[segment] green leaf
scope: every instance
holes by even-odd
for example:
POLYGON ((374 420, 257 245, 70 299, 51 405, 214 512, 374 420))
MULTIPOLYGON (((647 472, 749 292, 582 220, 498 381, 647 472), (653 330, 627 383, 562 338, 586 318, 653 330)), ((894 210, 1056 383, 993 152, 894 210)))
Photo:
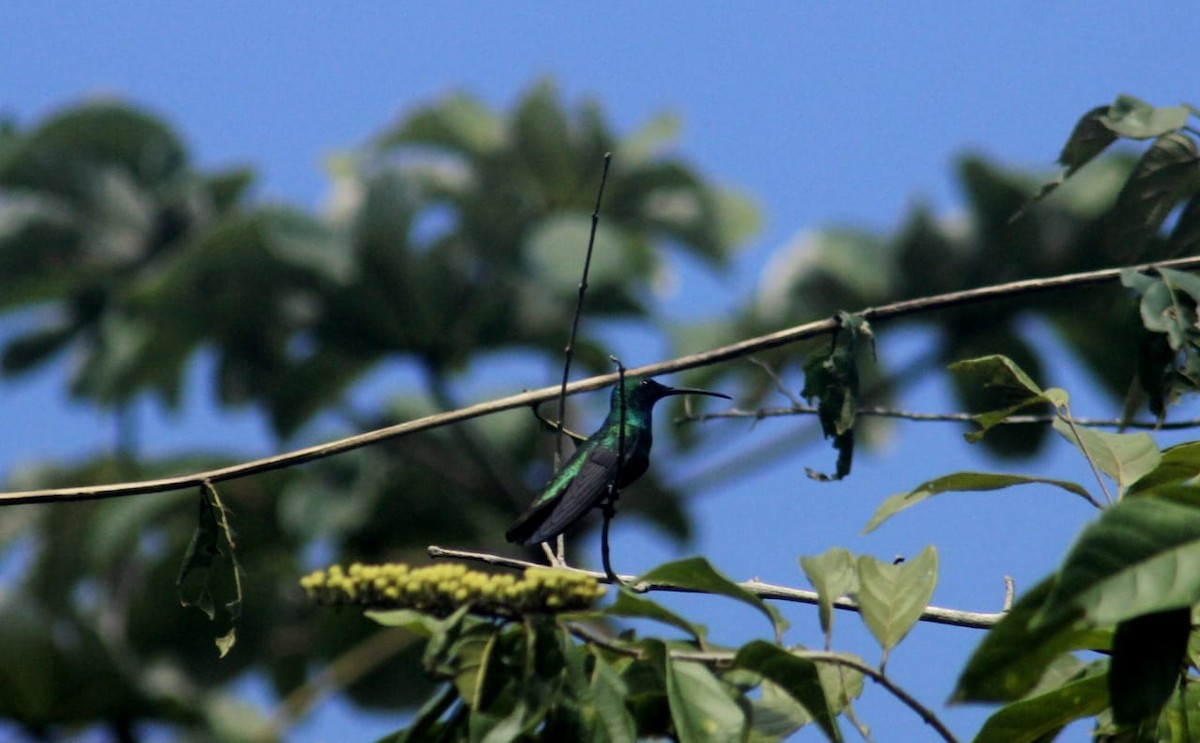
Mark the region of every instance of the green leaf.
POLYGON ((1113 132, 1121 136, 1136 139, 1147 139, 1154 138, 1179 129, 1185 125, 1189 116, 1189 108, 1185 105, 1157 108, 1132 96, 1122 94, 1108 110, 1107 114, 1099 118, 1101 123, 1113 132))
POLYGON ((1049 691, 1013 702, 990 716, 975 738, 973 743, 1032 743, 1051 740, 1056 732, 1072 721, 1096 715, 1108 707, 1107 674, 1094 672, 1049 691))
POLYGON ((490 110, 474 97, 463 93, 455 93, 434 104, 420 109, 409 116, 394 129, 379 140, 378 147, 385 149, 411 144, 436 145, 460 152, 482 155, 492 151, 502 144, 504 136, 504 125, 500 117, 490 110))
MULTIPOLYGON (((558 214, 539 221, 529 232, 526 238, 523 251, 540 286, 547 290, 573 294, 577 291, 591 230, 591 214, 571 212, 558 214)), ((602 221, 598 224, 589 272, 589 283, 601 286, 616 284, 649 267, 638 259, 639 252, 632 250, 626 237, 618 227, 602 221)))
POLYGON ((1047 577, 1021 596, 1000 621, 988 631, 968 661, 958 680, 951 698, 951 702, 999 702, 1016 700, 1035 689, 1050 667, 1070 651, 1088 647, 1104 649, 1104 638, 1082 628, 1070 619, 1054 624, 1033 622, 1055 587, 1055 578, 1047 577))
POLYGON ((1175 690, 1184 667, 1191 627, 1191 608, 1183 608, 1143 615, 1119 622, 1114 636, 1108 686, 1114 721, 1120 724, 1132 724, 1159 712, 1175 690))
POLYGON ((1044 401, 1042 388, 1031 379, 1017 364, 1007 357, 995 354, 951 363, 948 367, 951 372, 976 375, 983 378, 982 382, 985 386, 1013 390, 1026 393, 1020 397, 1030 396, 1044 401))
POLYGON ((637 731, 634 721, 627 708, 625 701, 628 694, 628 689, 622 678, 600 654, 594 654, 594 668, 590 686, 591 696, 591 710, 584 713, 595 715, 592 740, 598 743, 634 743, 637 739, 637 731))
POLYGON ((818 594, 819 621, 826 640, 826 648, 830 647, 833 618, 833 602, 842 596, 856 592, 858 588, 858 578, 853 555, 845 548, 831 548, 820 555, 810 557, 802 556, 799 560, 804 573, 818 594))
POLYGON ((1063 167, 1063 172, 1052 180, 1042 185, 1037 194, 1028 201, 1012 219, 1019 217, 1031 204, 1044 198, 1060 186, 1079 169, 1102 152, 1118 138, 1111 128, 1105 124, 1105 120, 1112 106, 1104 105, 1090 110, 1077 122, 1059 156, 1058 161, 1063 167))
POLYGON ((1169 484, 1179 483, 1200 478, 1200 441, 1192 441, 1170 447, 1163 451, 1158 466, 1135 481, 1126 491, 1126 497, 1169 484))
POLYGON ((1164 257, 1169 258, 1197 254, 1200 250, 1200 193, 1190 197, 1181 211, 1174 227, 1171 231, 1164 257))
POLYGON ((1060 568, 1055 586, 1035 621, 1037 625, 1053 626, 1078 617, 1093 625, 1113 624, 1145 614, 1186 607, 1200 601, 1200 572, 1192 568, 1200 562, 1200 509, 1165 500, 1141 497, 1118 502, 1082 531, 1060 568))
POLYGON ((622 586, 618 591, 614 602, 603 609, 601 613, 606 616, 651 619, 680 629, 692 637, 699 646, 703 648, 705 644, 706 629, 701 625, 696 625, 652 600, 640 596, 622 586))
POLYGON ((976 492, 997 490, 1017 485, 1042 484, 1053 486, 1081 496, 1090 501, 1092 497, 1084 488, 1073 482, 1044 478, 994 473, 960 472, 944 476, 925 482, 908 492, 892 495, 882 502, 864 529, 863 534, 869 533, 895 514, 928 498, 946 492, 976 492))
POLYGON ((938 561, 936 549, 931 545, 924 548, 913 560, 900 564, 888 564, 867 556, 860 556, 857 563, 859 586, 857 597, 863 620, 886 654, 903 638, 917 621, 928 604, 936 585, 938 561))
POLYGON ((675 660, 669 654, 666 658, 666 686, 675 733, 680 743, 713 743, 741 741, 746 724, 745 713, 732 697, 729 689, 704 664, 675 660))
POLYGON ((742 602, 758 610, 768 618, 778 635, 787 627, 786 623, 776 608, 764 602, 761 598, 745 589, 718 571, 703 557, 692 557, 661 565, 638 578, 637 582, 648 582, 673 586, 690 590, 725 596, 742 602))
POLYGON ((1147 433, 1124 434, 1101 431, 1080 426, 1071 427, 1067 421, 1060 418, 1053 422, 1054 429, 1070 443, 1077 447, 1100 470, 1114 479, 1123 493, 1132 484, 1158 467, 1161 460, 1161 453, 1152 437, 1147 433))
POLYGON ((740 648, 734 659, 733 666, 755 672, 784 690, 810 714, 830 741, 841 741, 842 737, 835 718, 835 713, 831 709, 815 663, 764 641, 753 641, 740 648))
POLYGON ((1109 252, 1120 258, 1137 257, 1151 237, 1155 235, 1179 199, 1194 192, 1200 180, 1200 160, 1195 142, 1188 136, 1180 133, 1170 133, 1158 138, 1142 157, 1133 173, 1126 182, 1109 213, 1108 239, 1111 246, 1109 252))
POLYGON ((206 481, 201 486, 197 526, 186 552, 176 583, 177 593, 182 606, 199 608, 211 621, 215 621, 214 592, 233 593, 223 604, 228 625, 227 631, 215 639, 220 657, 224 657, 232 648, 236 640, 235 631, 240 619, 242 602, 241 569, 236 556, 236 547, 227 518, 227 512, 214 486, 206 481), (214 562, 219 554, 224 555, 230 566, 220 585, 215 583, 214 562))
POLYGON ((453 685, 445 684, 438 691, 431 695, 416 713, 408 727, 380 739, 377 743, 419 743, 423 741, 438 740, 434 736, 434 731, 438 721, 441 717, 451 706, 459 698, 453 685))
POLYGON ((336 284, 344 284, 352 279, 357 270, 354 256, 347 241, 325 222, 295 209, 273 208, 263 210, 261 214, 264 246, 271 255, 282 263, 310 271, 336 284))
POLYGON ((965 433, 964 438, 970 442, 978 442, 993 428, 1006 422, 1009 417, 1018 411, 1034 405, 1048 404, 1058 408, 1066 406, 1069 400, 1068 393, 1058 388, 1042 389, 1019 365, 1007 356, 994 354, 952 363, 948 367, 952 372, 980 377, 984 388, 999 393, 1002 399, 1016 401, 1000 409, 989 411, 972 416, 980 430, 965 433))

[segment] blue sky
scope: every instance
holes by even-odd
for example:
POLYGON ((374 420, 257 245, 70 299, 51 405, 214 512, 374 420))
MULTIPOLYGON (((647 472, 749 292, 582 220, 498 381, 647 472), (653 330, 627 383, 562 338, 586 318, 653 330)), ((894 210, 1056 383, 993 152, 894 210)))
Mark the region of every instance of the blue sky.
MULTIPOLYGON (((840 223, 895 229, 907 209, 920 200, 947 216, 959 208, 951 171, 953 155, 973 149, 1012 166, 1049 168, 1078 115, 1124 91, 1162 105, 1200 99, 1183 81, 1199 66, 1194 4, 1168 1, 1137 10, 1120 2, 729 4, 706 2, 559 4, 461 2, 373 5, 224 2, 185 4, 118 3, 81 9, 64 4, 10 4, 0 34, 0 110, 26 125, 89 96, 117 96, 150 108, 176 126, 203 167, 250 163, 259 171, 258 198, 317 207, 327 193, 323 162, 331 153, 357 145, 410 108, 460 88, 505 108, 539 77, 552 76, 567 100, 595 97, 616 125, 627 132, 663 110, 684 120, 677 149, 712 179, 741 189, 761 203, 767 222, 727 280, 686 271, 689 286, 667 301, 673 313, 715 313, 752 295, 769 256, 804 230, 840 223)), ((803 585, 795 558, 837 545, 887 558, 935 543, 942 557, 936 604, 991 611, 999 606, 1004 573, 1026 587, 1050 570, 1089 513, 1067 497, 1034 491, 933 503, 862 539, 857 533, 881 498, 950 469, 996 467, 962 444, 956 429, 909 424, 844 483, 820 487, 804 478, 803 467, 830 468, 833 454, 817 447, 803 451, 785 466, 706 493, 695 501, 700 540, 685 551, 705 553, 732 576, 803 585)), ((57 377, 0 382, 0 477, 41 458, 83 454, 108 445, 114 426, 102 417, 64 402, 57 377)), ((938 711, 978 634, 939 627, 918 627, 889 663, 889 672, 938 711)), ((261 423, 250 415, 220 415, 207 408, 200 371, 191 401, 178 419, 147 409, 147 441, 164 449, 238 441, 257 452, 274 448, 261 423)), ((869 688, 858 712, 882 741, 926 739, 922 723, 879 690, 869 688)), ((619 568, 635 572, 679 554, 633 526, 615 533, 627 545, 619 568)), ((723 604, 711 622, 716 637, 733 641, 766 632, 723 604)), ((739 446, 752 446, 802 423, 724 424, 739 446)), ((1058 449, 1027 468, 1084 481, 1082 464, 1058 449)), ((921 350, 921 340, 880 329, 880 355, 898 361, 921 350)), ((346 712, 333 705, 297 733, 297 740, 325 740, 346 712)), ((838 645, 876 658, 852 615, 838 617, 838 645)), ((915 390, 906 405, 931 412, 952 409, 951 401, 932 383, 915 390)), ((789 641, 819 644, 814 612, 794 607, 789 641)), ((947 710, 951 726, 966 736, 980 724, 981 710, 947 710)), ((1054 382, 1077 389, 1087 383, 1064 360, 1054 382)), ((1076 396, 1077 413, 1103 414, 1098 401, 1076 396)), ((545 382, 512 379, 508 391, 545 382)), ((376 719, 356 739, 385 730, 376 719)), ((670 473, 686 480, 689 462, 670 473)))

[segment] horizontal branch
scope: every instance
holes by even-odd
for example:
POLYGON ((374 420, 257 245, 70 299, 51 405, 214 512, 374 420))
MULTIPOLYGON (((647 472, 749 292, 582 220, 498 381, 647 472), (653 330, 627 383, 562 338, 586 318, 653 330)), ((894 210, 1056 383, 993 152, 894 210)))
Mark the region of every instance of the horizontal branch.
MULTIPOLYGON (((198 486, 206 481, 216 483, 313 461, 383 441, 487 415, 546 402, 561 394, 561 387, 556 385, 417 419, 326 443, 208 471, 158 479, 102 485, 93 485, 0 493, 0 506, 72 500, 90 500, 168 491, 198 486)), ((896 302, 862 310, 857 314, 870 321, 881 321, 929 311, 1070 287, 1082 287, 1117 281, 1125 268, 1112 268, 1045 278, 1031 279, 896 302)), ((716 364, 834 332, 840 327, 836 318, 826 318, 702 352, 629 369, 630 376, 655 376, 716 364)), ((567 395, 613 386, 619 375, 614 372, 589 378, 566 385, 567 395)), ((1130 267, 1141 271, 1164 267, 1187 270, 1200 268, 1200 257, 1190 257, 1130 267)))
MULTIPOLYGON (((987 630, 1003 618, 1004 612, 989 613, 967 611, 929 606, 921 614, 920 620, 924 622, 987 630)), ((430 546, 427 550, 430 557, 468 560, 493 565, 518 569, 533 567, 545 567, 538 563, 487 553, 442 548, 437 546, 430 546)), ((812 591, 765 583, 757 580, 751 580, 737 584, 760 598, 811 604, 818 604, 818 594, 812 591)), ((617 575, 621 581, 638 589, 653 592, 700 593, 706 592, 664 583, 639 581, 636 576, 617 575)), ((563 569, 593 578, 603 583, 612 583, 604 572, 583 569, 567 566, 563 569)), ((834 600, 833 607, 843 610, 857 612, 861 611, 856 602, 845 597, 834 600)))
MULTIPOLYGON (((735 408, 718 412, 678 416, 676 422, 701 422, 720 419, 760 419, 801 415, 816 415, 820 413, 816 406, 801 404, 788 407, 747 410, 735 408)), ((1119 428, 1157 430, 1182 430, 1200 427, 1200 419, 1195 418, 1176 421, 1143 421, 1100 418, 1071 418, 1076 425, 1094 428, 1119 428)), ((973 423, 977 415, 970 413, 924 413, 884 407, 861 407, 856 410, 856 416, 893 418, 921 422, 956 422, 973 423)), ((1039 415, 1010 415, 1004 419, 1006 424, 1052 424, 1058 416, 1051 414, 1039 415)))

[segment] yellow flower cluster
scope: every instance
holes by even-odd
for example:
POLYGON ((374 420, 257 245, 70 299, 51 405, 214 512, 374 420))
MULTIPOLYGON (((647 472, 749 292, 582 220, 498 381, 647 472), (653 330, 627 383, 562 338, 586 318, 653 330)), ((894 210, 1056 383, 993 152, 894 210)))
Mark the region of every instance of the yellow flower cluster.
POLYGON ((522 579, 510 574, 494 574, 471 570, 460 564, 440 564, 416 568, 400 563, 369 565, 355 563, 344 569, 338 564, 302 577, 300 584, 311 599, 322 604, 353 604, 375 609, 409 608, 440 616, 447 616, 465 604, 471 604, 473 612, 508 617, 530 613, 556 613, 589 609, 604 593, 604 587, 590 577, 560 569, 533 567, 526 569, 522 579))

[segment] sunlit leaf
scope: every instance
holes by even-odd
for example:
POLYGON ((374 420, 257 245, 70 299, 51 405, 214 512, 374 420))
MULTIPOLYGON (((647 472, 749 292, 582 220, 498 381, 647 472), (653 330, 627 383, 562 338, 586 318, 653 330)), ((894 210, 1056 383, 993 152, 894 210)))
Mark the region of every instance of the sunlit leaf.
POLYGON ((1103 472, 1114 479, 1122 491, 1142 477, 1154 470, 1161 462, 1161 453, 1152 437, 1145 433, 1125 434, 1102 431, 1077 425, 1072 427, 1067 421, 1060 418, 1054 421, 1053 427, 1063 438, 1076 447, 1103 472))
POLYGON ((1157 108, 1130 95, 1120 95, 1100 120, 1111 131, 1121 136, 1137 139, 1147 139, 1157 137, 1181 128, 1186 124, 1190 114, 1187 105, 1157 108))
POLYGON ((629 690, 620 676, 605 659, 597 654, 594 658, 594 668, 590 686, 596 719, 595 728, 597 743, 636 743, 637 733, 634 721, 627 708, 625 701, 629 690))
POLYGON ((938 557, 936 549, 931 545, 925 547, 915 558, 900 564, 885 563, 866 556, 860 556, 857 563, 859 587, 856 596, 864 622, 886 653, 896 646, 915 624, 928 604, 937 582, 938 557))
POLYGON ((745 714, 724 685, 705 664, 675 660, 668 655, 666 659, 666 687, 677 740, 681 743, 733 743, 741 740, 746 723, 745 714))
POLYGON ((1190 606, 1200 600, 1200 573, 1190 567, 1200 562, 1200 509, 1164 500, 1142 497, 1124 499, 1102 513, 1100 517, 1084 529, 1066 556, 1053 589, 1036 620, 1036 625, 1053 626, 1076 617, 1095 625, 1112 624, 1145 614, 1190 606))
POLYGON ((1200 441, 1192 441, 1170 447, 1162 451, 1158 466, 1135 481, 1125 491, 1127 497, 1172 483, 1179 483, 1200 478, 1200 441))
POLYGON ((1081 486, 1073 482, 1029 476, 994 473, 960 472, 929 480, 906 493, 900 493, 890 496, 881 503, 862 532, 868 533, 899 512, 935 495, 947 492, 976 492, 997 490, 1017 485, 1042 484, 1060 488, 1091 501, 1091 495, 1081 486))
POLYGON ((845 595, 858 591, 858 579, 854 556, 847 550, 842 548, 832 548, 817 556, 802 556, 799 560, 804 573, 818 594, 818 609, 821 628, 826 637, 826 648, 830 645, 833 617, 833 602, 845 595))
POLYGON ((1108 640, 1097 633, 1088 631, 1070 617, 1054 624, 1034 622, 1055 586, 1054 577, 1043 580, 1022 595, 999 622, 989 630, 969 659, 956 684, 951 701, 1003 702, 1016 700, 1033 690, 1052 665, 1070 651, 1082 648, 1105 649, 1108 640))

